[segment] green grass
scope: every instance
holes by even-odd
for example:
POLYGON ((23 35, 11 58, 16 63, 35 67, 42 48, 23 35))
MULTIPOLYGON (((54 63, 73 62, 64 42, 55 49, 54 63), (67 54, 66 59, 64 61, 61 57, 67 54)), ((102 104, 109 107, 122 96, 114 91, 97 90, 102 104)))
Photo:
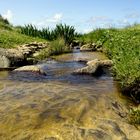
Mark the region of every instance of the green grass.
POLYGON ((34 41, 39 42, 45 42, 47 41, 39 38, 30 37, 25 35, 23 35, 18 32, 19 30, 19 28, 13 27, 8 21, 8 20, 2 18, 2 16, 0 16, 0 48, 14 48, 18 46, 19 45, 20 45, 27 43, 34 42, 34 41))
POLYGON ((135 109, 131 109, 128 116, 128 121, 132 124, 136 125, 140 125, 140 109, 136 108, 135 109))
POLYGON ((113 29, 115 28, 107 29, 98 29, 94 31, 79 38, 82 42, 87 43, 91 42, 90 41, 94 42, 103 46, 103 51, 107 54, 109 58, 113 60, 114 64, 113 71, 116 78, 119 81, 122 91, 126 94, 132 97, 136 102, 140 102, 140 90, 139 92, 140 87, 139 82, 140 84, 140 32, 139 28, 135 28, 140 26, 139 25, 135 25, 135 26, 128 27, 123 29, 113 29))
POLYGON ((34 41, 39 42, 45 42, 47 41, 39 38, 35 38, 20 34, 13 30, 14 31, 10 30, 1 29, 0 32, 0 48, 13 48, 18 46, 19 45, 25 44, 27 43, 36 42, 34 41))
POLYGON ((67 45, 66 47, 65 42, 63 38, 57 38, 59 39, 50 42, 49 47, 42 50, 41 50, 39 54, 36 58, 40 60, 42 60, 48 57, 49 56, 56 55, 64 53, 67 53, 71 51, 71 50, 67 45))
POLYGON ((55 34, 57 33, 57 37, 54 37, 54 34, 52 30, 51 32, 46 28, 47 29, 42 29, 42 32, 35 27, 31 25, 24 27, 19 26, 17 27, 12 26, 8 21, 1 16, 0 17, 0 48, 15 48, 20 45, 27 44, 33 42, 49 42, 49 43, 49 47, 45 49, 41 50, 40 54, 37 57, 37 59, 45 59, 45 58, 50 56, 51 55, 55 55, 63 53, 69 52, 70 50, 66 42, 66 38, 67 39, 70 41, 72 41, 74 36, 72 35, 72 36, 69 34, 74 34, 72 32, 74 28, 70 26, 64 25, 57 25, 57 27, 55 29, 55 34), (47 40, 52 40, 50 42, 46 40, 46 36, 48 35, 48 37, 52 37, 53 39, 49 39, 47 40), (23 34, 21 34, 21 29, 25 31, 27 33, 23 34), (50 32, 52 35, 49 35, 50 32), (63 35, 66 34, 65 36, 63 35), (26 34, 28 35, 25 35, 26 34))

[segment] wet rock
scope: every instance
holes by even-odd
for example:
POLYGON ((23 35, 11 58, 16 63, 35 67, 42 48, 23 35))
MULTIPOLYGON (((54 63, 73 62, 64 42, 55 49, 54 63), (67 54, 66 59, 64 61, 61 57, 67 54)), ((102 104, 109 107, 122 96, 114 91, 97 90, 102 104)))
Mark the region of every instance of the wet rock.
POLYGON ((113 64, 114 63, 110 60, 102 60, 94 59, 96 60, 92 60, 87 62, 87 66, 82 68, 75 71, 74 74, 100 74, 98 73, 102 72, 102 68, 107 67, 111 67, 113 64))
POLYGON ((87 64, 89 66, 93 66, 99 64, 99 61, 101 60, 95 59, 94 60, 88 61, 87 64))
POLYGON ((30 66, 25 66, 15 69, 14 72, 33 72, 41 74, 46 75, 46 72, 43 71, 39 65, 28 65, 30 66))
POLYGON ((99 65, 99 63, 94 64, 96 65, 87 66, 82 68, 75 71, 74 74, 94 74, 96 71, 99 65))

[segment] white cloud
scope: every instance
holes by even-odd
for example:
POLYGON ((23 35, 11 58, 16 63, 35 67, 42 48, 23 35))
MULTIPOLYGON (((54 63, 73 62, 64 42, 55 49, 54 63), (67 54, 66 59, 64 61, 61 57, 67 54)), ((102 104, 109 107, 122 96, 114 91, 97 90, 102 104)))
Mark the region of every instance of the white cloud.
POLYGON ((12 21, 13 17, 13 14, 11 10, 7 10, 4 14, 2 14, 3 17, 9 21, 12 21))
POLYGON ((46 18, 46 22, 52 23, 56 23, 61 21, 63 16, 62 13, 56 13, 54 16, 47 19, 46 18))
POLYGON ((39 27, 43 27, 54 24, 61 22, 63 18, 63 14, 61 13, 57 13, 55 14, 51 17, 48 17, 44 19, 37 21, 31 23, 39 27))
POLYGON ((61 14, 63 13, 58 13, 56 14, 55 14, 53 18, 57 21, 60 21, 61 20, 63 15, 61 14))

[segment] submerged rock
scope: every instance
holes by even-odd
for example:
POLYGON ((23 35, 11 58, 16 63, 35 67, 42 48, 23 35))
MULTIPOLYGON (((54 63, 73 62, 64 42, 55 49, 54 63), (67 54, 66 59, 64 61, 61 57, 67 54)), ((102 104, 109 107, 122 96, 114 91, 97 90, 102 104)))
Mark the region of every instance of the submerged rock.
POLYGON ((26 66, 20 67, 14 70, 14 72, 33 72, 41 74, 46 75, 46 72, 43 71, 39 65, 28 65, 30 66, 26 66))

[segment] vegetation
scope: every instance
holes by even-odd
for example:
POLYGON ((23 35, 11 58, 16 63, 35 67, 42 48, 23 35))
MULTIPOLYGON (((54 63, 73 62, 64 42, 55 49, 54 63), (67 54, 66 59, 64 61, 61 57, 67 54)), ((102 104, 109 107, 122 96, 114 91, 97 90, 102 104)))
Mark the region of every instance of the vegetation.
POLYGON ((25 27, 20 27, 21 31, 21 33, 29 36, 36 37, 37 37, 51 41, 56 40, 58 38, 63 38, 65 42, 65 44, 70 45, 70 44, 73 40, 74 39, 76 34, 75 31, 74 27, 72 26, 71 26, 64 24, 65 25, 61 24, 56 25, 55 29, 51 30, 49 28, 37 29, 36 26, 34 26, 30 24, 28 25, 23 26, 25 27))
POLYGON ((114 64, 113 70, 116 78, 119 82, 121 86, 123 93, 124 93, 130 96, 137 102, 139 102, 140 100, 140 90, 139 92, 140 86, 140 60, 140 30, 133 26, 134 27, 128 27, 124 29, 113 29, 115 28, 107 29, 98 29, 88 34, 86 34, 79 38, 82 42, 86 43, 91 41, 101 45, 103 46, 103 51, 107 54, 109 58, 113 60, 114 64))
POLYGON ((72 26, 62 25, 63 24, 57 25, 55 29, 51 31, 47 28, 46 29, 38 30, 35 26, 31 25, 28 25, 24 27, 18 26, 19 27, 14 27, 9 23, 7 19, 4 19, 0 14, 0 48, 13 48, 23 44, 25 44, 33 42, 46 42, 47 40, 51 41, 48 43, 50 44, 48 48, 41 51, 39 57, 38 55, 38 59, 45 59, 45 58, 50 56, 51 55, 58 54, 71 51, 70 50, 70 48, 68 46, 72 41, 74 37, 75 33, 75 29, 72 26), (24 34, 21 34, 22 33, 24 34))
POLYGON ((136 125, 140 125, 140 110, 136 108, 137 109, 131 109, 129 113, 129 118, 128 118, 130 123, 136 125))
POLYGON ((39 38, 35 38, 24 35, 21 34, 17 32, 17 28, 12 26, 8 21, 9 20, 4 19, 1 15, 0 18, 0 48, 13 48, 19 45, 21 45, 26 43, 35 42, 33 41, 40 42, 45 42, 47 41, 39 38))
POLYGON ((67 45, 66 47, 65 42, 63 38, 59 38, 55 40, 50 42, 49 46, 47 47, 49 48, 46 48, 40 51, 36 58, 40 60, 42 60, 48 57, 48 56, 55 55, 59 54, 66 53, 70 52, 71 50, 67 45))

